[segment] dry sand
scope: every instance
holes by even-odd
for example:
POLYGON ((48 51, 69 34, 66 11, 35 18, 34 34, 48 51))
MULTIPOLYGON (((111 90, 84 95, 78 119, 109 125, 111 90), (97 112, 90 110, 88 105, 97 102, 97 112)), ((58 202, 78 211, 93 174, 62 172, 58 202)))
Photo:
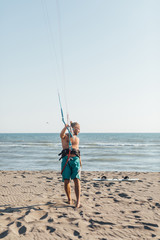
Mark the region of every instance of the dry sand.
MULTIPOLYGON (((82 172, 82 177, 81 184, 82 188, 81 195, 81 208, 77 209, 73 205, 69 206, 66 201, 66 197, 64 193, 63 184, 61 180, 60 172, 50 171, 0 171, 0 239, 26 239, 30 240, 35 239, 39 240, 52 239, 50 240, 67 239, 75 239, 90 240, 99 239, 103 240, 136 239, 140 240, 145 239, 160 239, 160 173, 114 172, 82 172), (131 178, 139 178, 139 181, 133 182, 99 182, 91 180, 104 175, 108 178, 120 178, 127 175, 131 178)), ((72 181, 72 196, 75 201, 74 186, 72 181)))

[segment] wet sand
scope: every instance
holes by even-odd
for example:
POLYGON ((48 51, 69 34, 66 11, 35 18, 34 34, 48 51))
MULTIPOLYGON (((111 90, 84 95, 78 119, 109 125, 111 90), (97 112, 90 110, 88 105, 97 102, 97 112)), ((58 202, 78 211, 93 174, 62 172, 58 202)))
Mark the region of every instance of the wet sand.
POLYGON ((75 202, 74 185, 71 181, 73 204, 68 206, 60 173, 55 171, 0 171, 0 239, 28 239, 30 240, 35 239, 40 240, 48 239, 52 240, 65 239, 74 239, 91 240, 95 239, 104 240, 135 239, 140 240, 145 239, 160 239, 160 173, 118 172, 82 172, 81 185, 81 207, 78 209, 75 208, 75 202), (133 182, 93 181, 93 178, 98 178, 104 176, 111 178, 121 178, 127 176, 138 179, 140 180, 133 182))

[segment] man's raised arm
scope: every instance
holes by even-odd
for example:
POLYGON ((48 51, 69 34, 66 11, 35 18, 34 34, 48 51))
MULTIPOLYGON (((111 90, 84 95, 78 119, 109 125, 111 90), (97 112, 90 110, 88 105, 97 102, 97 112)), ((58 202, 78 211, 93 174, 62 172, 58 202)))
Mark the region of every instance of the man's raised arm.
POLYGON ((60 136, 62 139, 65 138, 65 134, 66 130, 69 125, 66 124, 64 128, 62 130, 60 134, 60 136))

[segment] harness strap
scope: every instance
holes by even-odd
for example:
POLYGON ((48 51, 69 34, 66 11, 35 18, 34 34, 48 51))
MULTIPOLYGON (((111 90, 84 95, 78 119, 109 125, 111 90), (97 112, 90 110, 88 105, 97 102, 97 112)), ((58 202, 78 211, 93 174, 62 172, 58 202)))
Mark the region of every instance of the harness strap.
MULTIPOLYGON (((60 156, 59 160, 61 160, 61 159, 69 154, 69 147, 68 149, 64 149, 57 155, 60 156)), ((80 157, 80 151, 76 149, 72 148, 71 153, 72 154, 77 155, 75 156, 80 157)))
POLYGON ((71 152, 71 149, 69 149, 69 152, 68 157, 64 166, 61 172, 61 174, 62 174, 69 160, 71 152))

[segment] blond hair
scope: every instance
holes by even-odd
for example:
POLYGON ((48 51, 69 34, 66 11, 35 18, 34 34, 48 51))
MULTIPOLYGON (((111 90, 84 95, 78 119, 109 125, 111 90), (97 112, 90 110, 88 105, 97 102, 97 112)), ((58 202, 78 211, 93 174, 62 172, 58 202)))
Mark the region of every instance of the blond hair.
POLYGON ((79 123, 75 122, 71 122, 71 127, 73 128, 77 125, 79 125, 79 123))

